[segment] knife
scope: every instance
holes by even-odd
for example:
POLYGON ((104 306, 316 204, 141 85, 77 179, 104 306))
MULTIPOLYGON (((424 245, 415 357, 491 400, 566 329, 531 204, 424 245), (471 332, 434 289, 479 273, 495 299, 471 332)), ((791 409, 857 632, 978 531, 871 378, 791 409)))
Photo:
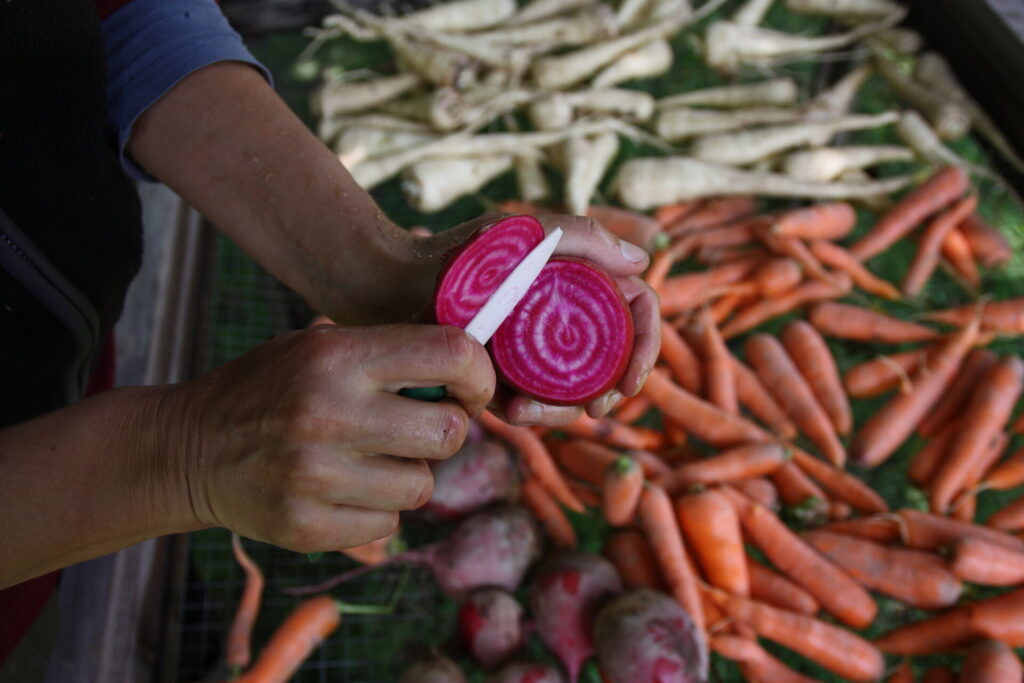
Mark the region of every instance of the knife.
MULTIPOLYGON (((560 240, 563 232, 560 228, 555 228, 516 266, 464 328, 466 332, 482 345, 486 344, 507 317, 511 314, 530 288, 552 255, 560 240)), ((402 396, 428 401, 438 401, 447 395, 443 386, 430 387, 406 388, 397 392, 402 396)))

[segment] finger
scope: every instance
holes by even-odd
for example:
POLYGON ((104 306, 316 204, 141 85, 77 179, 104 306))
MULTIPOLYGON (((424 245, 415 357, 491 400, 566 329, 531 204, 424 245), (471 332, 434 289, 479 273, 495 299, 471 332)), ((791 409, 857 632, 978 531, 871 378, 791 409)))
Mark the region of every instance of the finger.
POLYGON ((386 392, 378 392, 370 399, 356 417, 350 432, 341 436, 359 452, 389 455, 408 458, 444 459, 450 457, 463 445, 469 430, 469 417, 464 409, 456 402, 447 400, 431 403, 386 392))
POLYGON ((327 445, 305 451, 301 456, 291 459, 287 465, 288 471, 280 475, 287 478, 293 495, 305 495, 330 504, 343 504, 385 511, 401 511, 414 509, 428 502, 433 489, 433 476, 427 463, 423 460, 393 457, 385 455, 361 455, 348 450, 341 454, 327 445))
POLYGON ((523 425, 559 426, 571 422, 582 414, 582 408, 578 406, 558 406, 545 404, 518 394, 513 394, 504 404, 502 412, 505 418, 510 424, 523 425))
POLYGON ((586 413, 593 418, 600 418, 605 416, 623 397, 622 393, 614 389, 601 396, 585 405, 586 413))
POLYGON ((270 521, 267 537, 271 543, 296 552, 311 552, 330 551, 362 545, 391 534, 397 529, 399 522, 398 512, 374 510, 350 506, 311 503, 307 501, 293 503, 270 521))
POLYGON ((375 388, 388 392, 395 392, 404 387, 444 386, 451 397, 458 401, 470 416, 479 415, 493 395, 496 380, 493 367, 484 347, 459 328, 448 326, 426 325, 399 325, 379 329, 385 330, 373 356, 367 359, 368 373, 373 380, 375 388))
POLYGON ((624 396, 634 396, 639 392, 656 361, 660 348, 660 319, 658 297, 650 287, 639 278, 619 279, 619 287, 629 303, 634 325, 634 344, 630 361, 617 388, 624 396))
POLYGON ((646 269, 649 259, 647 252, 640 247, 618 239, 612 235, 593 219, 579 216, 548 216, 538 218, 547 230, 552 230, 556 227, 561 227, 564 233, 555 252, 556 255, 571 255, 593 262, 613 276, 624 277, 640 275, 646 269))

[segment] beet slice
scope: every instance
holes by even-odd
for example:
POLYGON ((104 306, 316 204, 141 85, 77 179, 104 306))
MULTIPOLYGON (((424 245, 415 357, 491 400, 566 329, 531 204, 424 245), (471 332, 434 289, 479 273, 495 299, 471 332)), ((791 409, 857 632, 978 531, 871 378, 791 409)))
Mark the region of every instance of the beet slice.
MULTIPOLYGON (((552 257, 521 302, 494 335, 489 347, 497 372, 504 383, 522 393, 545 403, 576 406, 602 395, 615 386, 628 365, 633 343, 633 323, 629 307, 614 281, 594 264, 575 257, 552 257)), ((502 218, 480 229, 446 260, 435 295, 435 317, 438 323, 465 327, 515 267, 546 235, 536 218, 521 215, 502 218)))
POLYGON ((506 383, 523 393, 550 404, 578 405, 600 396, 615 386, 622 376, 629 361, 633 342, 633 321, 628 305, 612 279, 592 264, 580 259, 559 256, 550 261, 515 310, 496 332, 491 345, 491 352, 497 369, 506 383))

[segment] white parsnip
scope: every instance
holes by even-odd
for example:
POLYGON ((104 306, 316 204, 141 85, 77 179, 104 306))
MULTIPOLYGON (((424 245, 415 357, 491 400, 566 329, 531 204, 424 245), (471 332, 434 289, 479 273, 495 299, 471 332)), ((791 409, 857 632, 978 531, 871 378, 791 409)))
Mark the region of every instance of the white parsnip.
POLYGON ((534 128, 541 131, 562 129, 570 125, 573 119, 573 107, 564 93, 556 92, 541 97, 533 101, 527 109, 527 114, 531 124, 534 128))
POLYGON ((641 18, 641 23, 653 23, 676 16, 680 16, 688 21, 694 14, 690 0, 649 0, 642 13, 641 18))
POLYGON ((577 113, 586 113, 612 114, 627 121, 642 122, 647 121, 653 114, 655 103, 653 96, 644 91, 616 88, 592 88, 565 93, 565 98, 577 113))
POLYGON ((602 70, 592 79, 591 84, 594 88, 604 88, 611 87, 629 80, 655 77, 666 73, 671 67, 674 57, 671 47, 666 40, 658 39, 650 42, 624 54, 602 70))
POLYGON ((437 31, 454 32, 462 32, 482 29, 498 24, 511 17, 516 13, 517 7, 515 0, 447 0, 416 11, 391 19, 394 26, 419 27, 437 31))
POLYGON ((964 159, 944 145, 937 133, 919 113, 913 110, 907 110, 902 115, 895 128, 898 136, 922 158, 936 164, 959 166, 976 175, 992 179, 996 178, 995 174, 964 159))
POLYGON ((334 150, 342 164, 349 168, 372 156, 389 153, 423 144, 438 137, 435 133, 374 126, 365 124, 347 126, 338 137, 334 145, 334 150))
POLYGON ((504 26, 516 26, 522 24, 537 22, 595 4, 596 0, 530 0, 517 11, 514 15, 504 22, 504 26))
POLYGON ((995 123, 970 95, 956 77, 946 60, 936 52, 925 52, 919 56, 915 66, 914 77, 924 85, 940 91, 960 105, 969 116, 974 127, 979 133, 988 139, 994 149, 999 153, 1019 171, 1024 171, 1024 163, 995 123))
POLYGON ((441 88, 434 92, 429 121, 436 130, 447 132, 464 126, 477 127, 481 126, 498 116, 518 108, 532 99, 535 95, 529 90, 500 90, 482 87, 474 90, 462 91, 451 88, 441 88))
POLYGON ((871 74, 872 68, 870 64, 865 63, 851 70, 829 87, 818 94, 806 107, 808 120, 826 120, 846 115, 850 110, 858 92, 871 74))
POLYGON ((794 104, 797 100, 798 90, 795 81, 790 78, 777 78, 758 82, 712 87, 664 97, 656 102, 658 109, 666 109, 685 106, 697 106, 732 109, 759 106, 785 106, 794 104))
POLYGON ((643 211, 678 202, 713 196, 744 194, 767 196, 821 199, 847 199, 893 193, 912 183, 914 178, 908 176, 867 183, 812 183, 795 179, 783 174, 750 171, 701 161, 686 157, 632 158, 620 166, 613 181, 613 191, 626 207, 643 211))
POLYGON ((404 97, 386 102, 378 106, 377 111, 387 116, 400 118, 429 125, 435 95, 429 92, 417 92, 404 97))
POLYGON ((969 131, 971 121, 969 116, 962 106, 954 101, 945 93, 923 85, 904 73, 896 63, 882 55, 876 54, 875 64, 879 72, 886 80, 901 99, 909 106, 917 110, 928 119, 940 138, 944 140, 958 139, 969 131))
POLYGON ((793 12, 821 14, 857 18, 879 18, 900 12, 904 9, 900 4, 891 0, 786 0, 786 8, 793 12))
POLYGON ((337 116, 333 118, 320 120, 317 127, 317 135, 322 141, 331 144, 344 129, 350 126, 364 125, 380 129, 407 131, 414 131, 427 133, 431 132, 431 127, 423 122, 381 113, 360 114, 337 116))
POLYGON ((531 73, 538 87, 545 90, 556 90, 571 86, 587 79, 598 70, 625 54, 652 41, 662 39, 674 33, 682 27, 687 20, 686 16, 678 15, 644 27, 611 40, 604 41, 560 55, 543 57, 533 63, 531 73))
MULTIPOLYGON (((873 196, 865 196, 852 199, 853 202, 868 209, 878 215, 882 214, 890 208, 894 202, 887 194, 880 194, 873 196)), ((874 182, 874 179, 861 169, 851 169, 842 173, 838 178, 842 183, 864 184, 874 182)))
POLYGON ((462 158, 443 158, 422 160, 412 165, 403 173, 402 188, 409 204, 420 211, 428 213, 439 211, 461 197, 479 190, 492 180, 512 168, 513 158, 510 154, 462 158))
POLYGON ((801 119, 801 113, 797 110, 772 107, 760 107, 732 110, 694 109, 683 107, 676 107, 659 112, 655 121, 655 131, 658 136, 670 142, 675 142, 701 135, 738 130, 753 125, 790 123, 801 119))
POLYGON ((845 47, 877 31, 890 26, 900 20, 901 14, 876 22, 863 25, 846 32, 822 36, 803 36, 760 27, 743 25, 728 21, 716 21, 708 27, 704 39, 704 55, 706 63, 720 72, 732 74, 745 64, 765 67, 770 66, 779 59, 812 54, 845 47))
POLYGON ((770 8, 774 0, 748 0, 731 16, 731 21, 739 25, 756 26, 760 24, 770 8))
POLYGON ((840 132, 879 127, 897 121, 900 115, 894 111, 876 115, 853 115, 831 121, 785 124, 735 132, 702 136, 694 141, 691 148, 691 155, 698 159, 715 163, 737 165, 751 164, 783 151, 807 144, 824 144, 830 138, 840 132))
POLYGON ((551 194, 551 188, 543 169, 540 159, 534 156, 527 156, 517 155, 514 159, 514 167, 519 198, 527 202, 538 202, 550 198, 551 194))
POLYGON ((502 25, 488 31, 459 37, 459 39, 483 44, 528 46, 537 45, 568 47, 583 45, 615 36, 618 32, 618 27, 613 10, 608 5, 598 4, 580 10, 574 13, 533 23, 510 26, 502 25))
POLYGON ((920 33, 907 27, 893 27, 877 32, 868 40, 877 42, 903 56, 916 54, 921 50, 924 40, 920 33))
POLYGON ((417 75, 409 73, 402 73, 394 75, 380 77, 371 80, 351 81, 338 80, 325 83, 313 96, 311 106, 314 113, 325 119, 333 118, 339 115, 367 110, 394 99, 418 86, 422 81, 417 75))
POLYGON ((849 170, 867 168, 877 164, 896 161, 908 161, 914 158, 913 152, 906 147, 880 145, 876 146, 865 145, 860 146, 828 147, 797 151, 787 155, 782 164, 782 170, 787 174, 797 179, 815 182, 828 182, 840 177, 849 170))
POLYGON ((388 42, 395 54, 397 61, 405 71, 416 73, 431 83, 442 86, 467 87, 475 82, 479 68, 479 63, 464 53, 428 43, 409 39, 405 34, 396 33, 388 37, 388 42))
POLYGON ((615 156, 619 147, 618 135, 609 132, 593 136, 573 136, 566 142, 568 161, 565 190, 565 202, 568 212, 575 215, 586 215, 591 199, 601 180, 615 156))
POLYGON ((641 18, 650 1, 651 0, 622 0, 619 4, 616 13, 616 21, 619 26, 625 28, 630 28, 634 27, 641 22, 641 18))

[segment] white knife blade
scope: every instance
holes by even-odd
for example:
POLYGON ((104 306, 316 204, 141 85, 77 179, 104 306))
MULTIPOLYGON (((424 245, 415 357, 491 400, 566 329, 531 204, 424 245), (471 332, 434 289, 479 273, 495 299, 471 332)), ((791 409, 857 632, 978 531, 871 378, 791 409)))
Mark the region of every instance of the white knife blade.
POLYGON ((544 238, 513 270, 495 291, 464 329, 468 333, 482 344, 486 343, 515 308, 532 285, 553 253, 561 238, 563 231, 557 227, 544 238))

